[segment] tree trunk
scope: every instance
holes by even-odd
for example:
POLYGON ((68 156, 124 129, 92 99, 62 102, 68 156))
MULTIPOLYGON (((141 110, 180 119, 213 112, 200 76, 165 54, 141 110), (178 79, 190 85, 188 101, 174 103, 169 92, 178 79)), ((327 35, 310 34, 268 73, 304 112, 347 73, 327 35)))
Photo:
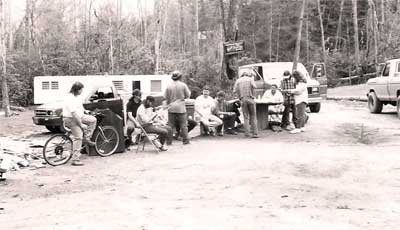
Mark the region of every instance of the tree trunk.
POLYGON ((257 58, 257 53, 256 40, 255 36, 256 38, 256 34, 257 26, 256 28, 257 23, 256 25, 257 12, 255 10, 253 13, 253 24, 252 37, 253 53, 253 57, 256 58, 257 58))
POLYGON ((338 45, 338 40, 341 32, 341 28, 342 18, 343 12, 344 0, 341 0, 340 6, 339 17, 338 25, 336 33, 335 46, 335 51, 337 51, 338 45))
POLYGON ((2 92, 2 106, 4 110, 5 114, 5 118, 11 116, 10 105, 8 91, 7 75, 6 62, 6 41, 5 35, 6 37, 5 28, 5 4, 4 0, 0 0, 0 8, 1 16, 0 18, 1 28, 0 36, 1 44, 2 68, 2 88, 1 86, 2 92))
POLYGON ((309 15, 308 8, 309 8, 307 4, 306 13, 306 61, 308 64, 310 60, 309 56, 310 58, 310 49, 309 32, 309 15))
POLYGON ((186 50, 185 49, 185 36, 184 17, 184 13, 183 0, 179 0, 179 36, 180 46, 182 54, 184 54, 186 50))
POLYGON ((318 13, 319 15, 320 27, 321 33, 321 37, 323 60, 325 66, 327 65, 327 61, 325 45, 324 30, 323 22, 322 17, 320 2, 320 0, 317 0, 318 13))
POLYGON ((113 42, 112 26, 111 19, 111 15, 109 15, 109 20, 108 24, 109 28, 108 27, 109 43, 109 52, 110 68, 109 70, 111 74, 114 74, 114 60, 113 49, 114 51, 113 42))
POLYGON ((276 52, 276 54, 275 61, 278 62, 279 60, 279 54, 280 42, 280 38, 281 22, 281 14, 279 11, 278 20, 277 36, 276 52))
POLYGON ((374 59, 376 70, 377 71, 376 74, 378 74, 378 45, 377 30, 378 30, 377 21, 377 17, 375 5, 373 1, 372 0, 368 0, 370 10, 371 14, 371 26, 373 34, 374 44, 374 59))
POLYGON ((269 61, 272 61, 272 40, 273 24, 273 0, 270 0, 270 22, 269 39, 269 61))
POLYGON ((195 56, 199 56, 200 54, 199 34, 199 1, 197 0, 194 1, 195 7, 195 29, 194 33, 195 33, 194 39, 195 47, 195 56))
MULTIPOLYGON (((379 24, 384 25, 385 23, 385 0, 381 0, 381 6, 380 4, 381 8, 381 23, 379 24)), ((376 9, 375 12, 376 14, 376 9)))
POLYGON ((296 70, 297 69, 297 65, 299 60, 300 51, 301 39, 302 29, 303 21, 304 11, 307 1, 308 0, 303 0, 301 9, 300 13, 298 31, 297 38, 296 42, 294 59, 293 64, 292 70, 296 70))
POLYGON ((156 32, 156 37, 154 42, 155 56, 155 74, 158 74, 160 71, 160 49, 161 31, 162 27, 161 26, 161 5, 160 0, 156 0, 155 2, 155 6, 154 6, 156 21, 155 20, 156 32))
POLYGON ((357 0, 352 0, 353 19, 354 33, 354 40, 355 56, 356 74, 360 74, 360 60, 359 41, 358 30, 358 26, 357 7, 357 0))

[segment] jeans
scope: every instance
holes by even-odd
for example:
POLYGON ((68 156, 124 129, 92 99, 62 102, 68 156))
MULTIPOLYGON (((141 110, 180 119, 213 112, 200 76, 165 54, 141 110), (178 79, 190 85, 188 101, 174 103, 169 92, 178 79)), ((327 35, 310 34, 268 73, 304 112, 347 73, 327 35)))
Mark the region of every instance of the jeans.
POLYGON ((290 125, 290 119, 289 121, 290 116, 290 112, 292 112, 292 120, 294 124, 296 123, 297 119, 296 109, 296 105, 294 104, 285 104, 285 106, 282 117, 282 125, 280 125, 284 128, 290 125))
POLYGON ((81 129, 72 118, 64 118, 64 125, 71 130, 72 137, 73 143, 73 155, 72 160, 79 160, 81 155, 80 151, 82 146, 82 140, 85 139, 90 140, 94 131, 96 127, 97 119, 93 116, 84 114, 81 118, 81 123, 86 124, 88 128, 84 130, 81 129))
POLYGON ((178 126, 180 130, 180 132, 179 132, 182 136, 183 143, 187 143, 189 142, 187 120, 187 114, 185 113, 168 113, 168 125, 173 129, 171 130, 176 130, 178 126))
POLYGON ((159 137, 160 142, 163 146, 166 141, 167 146, 168 145, 171 145, 172 143, 173 132, 171 127, 167 126, 159 125, 161 126, 151 124, 149 125, 143 126, 144 130, 148 133, 150 134, 153 133, 158 135, 159 137))
POLYGON ((258 135, 258 131, 256 113, 256 104, 254 100, 254 99, 247 97, 241 99, 241 104, 244 120, 245 135, 248 136, 250 131, 249 123, 250 123, 251 129, 251 130, 253 133, 253 135, 258 135))
POLYGON ((304 102, 301 103, 296 105, 296 118, 297 118, 295 123, 295 127, 298 128, 303 128, 305 123, 306 114, 305 112, 307 104, 304 102))

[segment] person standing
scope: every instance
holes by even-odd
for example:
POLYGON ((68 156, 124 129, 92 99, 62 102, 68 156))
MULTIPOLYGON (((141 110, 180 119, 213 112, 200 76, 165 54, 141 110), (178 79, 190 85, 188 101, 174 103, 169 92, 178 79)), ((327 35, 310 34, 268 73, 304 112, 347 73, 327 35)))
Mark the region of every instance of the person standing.
POLYGON ((285 70, 283 74, 283 80, 282 78, 281 83, 280 87, 282 91, 284 99, 284 109, 282 117, 282 122, 281 127, 284 129, 289 130, 290 122, 290 113, 292 113, 292 120, 295 124, 297 119, 296 114, 296 109, 294 95, 288 91, 294 89, 295 89, 295 80, 288 70, 285 70))
POLYGON ((306 131, 305 130, 304 126, 306 121, 306 108, 308 101, 307 82, 303 74, 296 70, 294 71, 293 72, 293 76, 296 80, 295 89, 288 91, 294 95, 296 110, 296 116, 295 129, 289 132, 293 134, 294 134, 306 131))
POLYGON ((241 106, 244 119, 245 136, 250 137, 249 133, 250 131, 249 122, 250 124, 253 138, 258 138, 258 133, 256 113, 256 104, 254 100, 255 96, 255 90, 256 86, 252 74, 247 72, 243 72, 240 78, 235 82, 233 90, 234 92, 239 98, 241 102, 241 106))
POLYGON ((168 107, 168 123, 170 127, 174 130, 179 126, 180 132, 179 132, 182 136, 183 144, 190 144, 188 133, 187 120, 187 113, 185 103, 185 99, 188 99, 190 96, 190 91, 188 87, 185 83, 181 81, 182 75, 179 71, 174 71, 171 77, 173 81, 168 85, 165 91, 164 96, 166 100, 168 107))
POLYGON ((66 127, 70 129, 73 139, 73 147, 72 166, 82 166, 84 165, 80 160, 82 143, 90 146, 94 146, 96 144, 90 140, 94 131, 97 122, 95 117, 90 115, 84 114, 84 109, 80 95, 81 95, 84 85, 80 82, 75 82, 72 86, 69 93, 64 101, 62 109, 63 113, 63 120, 66 127))

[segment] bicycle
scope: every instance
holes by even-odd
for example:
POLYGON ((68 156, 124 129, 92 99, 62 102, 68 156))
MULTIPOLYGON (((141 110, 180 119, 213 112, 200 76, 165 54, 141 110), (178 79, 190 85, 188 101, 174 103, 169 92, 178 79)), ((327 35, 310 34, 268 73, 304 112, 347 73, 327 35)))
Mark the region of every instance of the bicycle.
MULTIPOLYGON (((67 132, 60 134, 56 134, 49 138, 46 142, 43 148, 43 156, 46 162, 50 165, 54 166, 58 166, 66 163, 72 158, 73 154, 73 142, 70 136, 72 134, 70 130, 67 130, 67 132)), ((103 125, 103 121, 105 116, 102 112, 98 111, 93 114, 96 118, 97 122, 95 130, 93 134, 92 139, 95 144, 93 148, 98 155, 105 157, 112 155, 116 150, 119 144, 120 140, 117 130, 113 127, 108 125, 103 125)), ((82 145, 81 151, 86 148, 86 152, 89 153, 90 147, 86 145, 82 145)))

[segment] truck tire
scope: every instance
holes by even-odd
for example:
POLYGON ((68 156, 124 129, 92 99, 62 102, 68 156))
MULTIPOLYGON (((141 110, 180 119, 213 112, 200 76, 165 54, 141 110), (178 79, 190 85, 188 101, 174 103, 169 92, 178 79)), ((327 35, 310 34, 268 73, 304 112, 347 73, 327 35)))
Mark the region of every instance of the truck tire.
POLYGON ((373 113, 381 113, 383 106, 381 102, 377 97, 375 93, 376 92, 370 92, 368 95, 368 107, 370 112, 373 113))
POLYGON ((398 96, 397 99, 396 108, 397 106, 397 116, 400 120, 400 96, 398 96))
POLYGON ((320 103, 313 103, 315 104, 311 104, 309 105, 310 111, 310 112, 314 113, 318 113, 320 111, 321 105, 320 103))

